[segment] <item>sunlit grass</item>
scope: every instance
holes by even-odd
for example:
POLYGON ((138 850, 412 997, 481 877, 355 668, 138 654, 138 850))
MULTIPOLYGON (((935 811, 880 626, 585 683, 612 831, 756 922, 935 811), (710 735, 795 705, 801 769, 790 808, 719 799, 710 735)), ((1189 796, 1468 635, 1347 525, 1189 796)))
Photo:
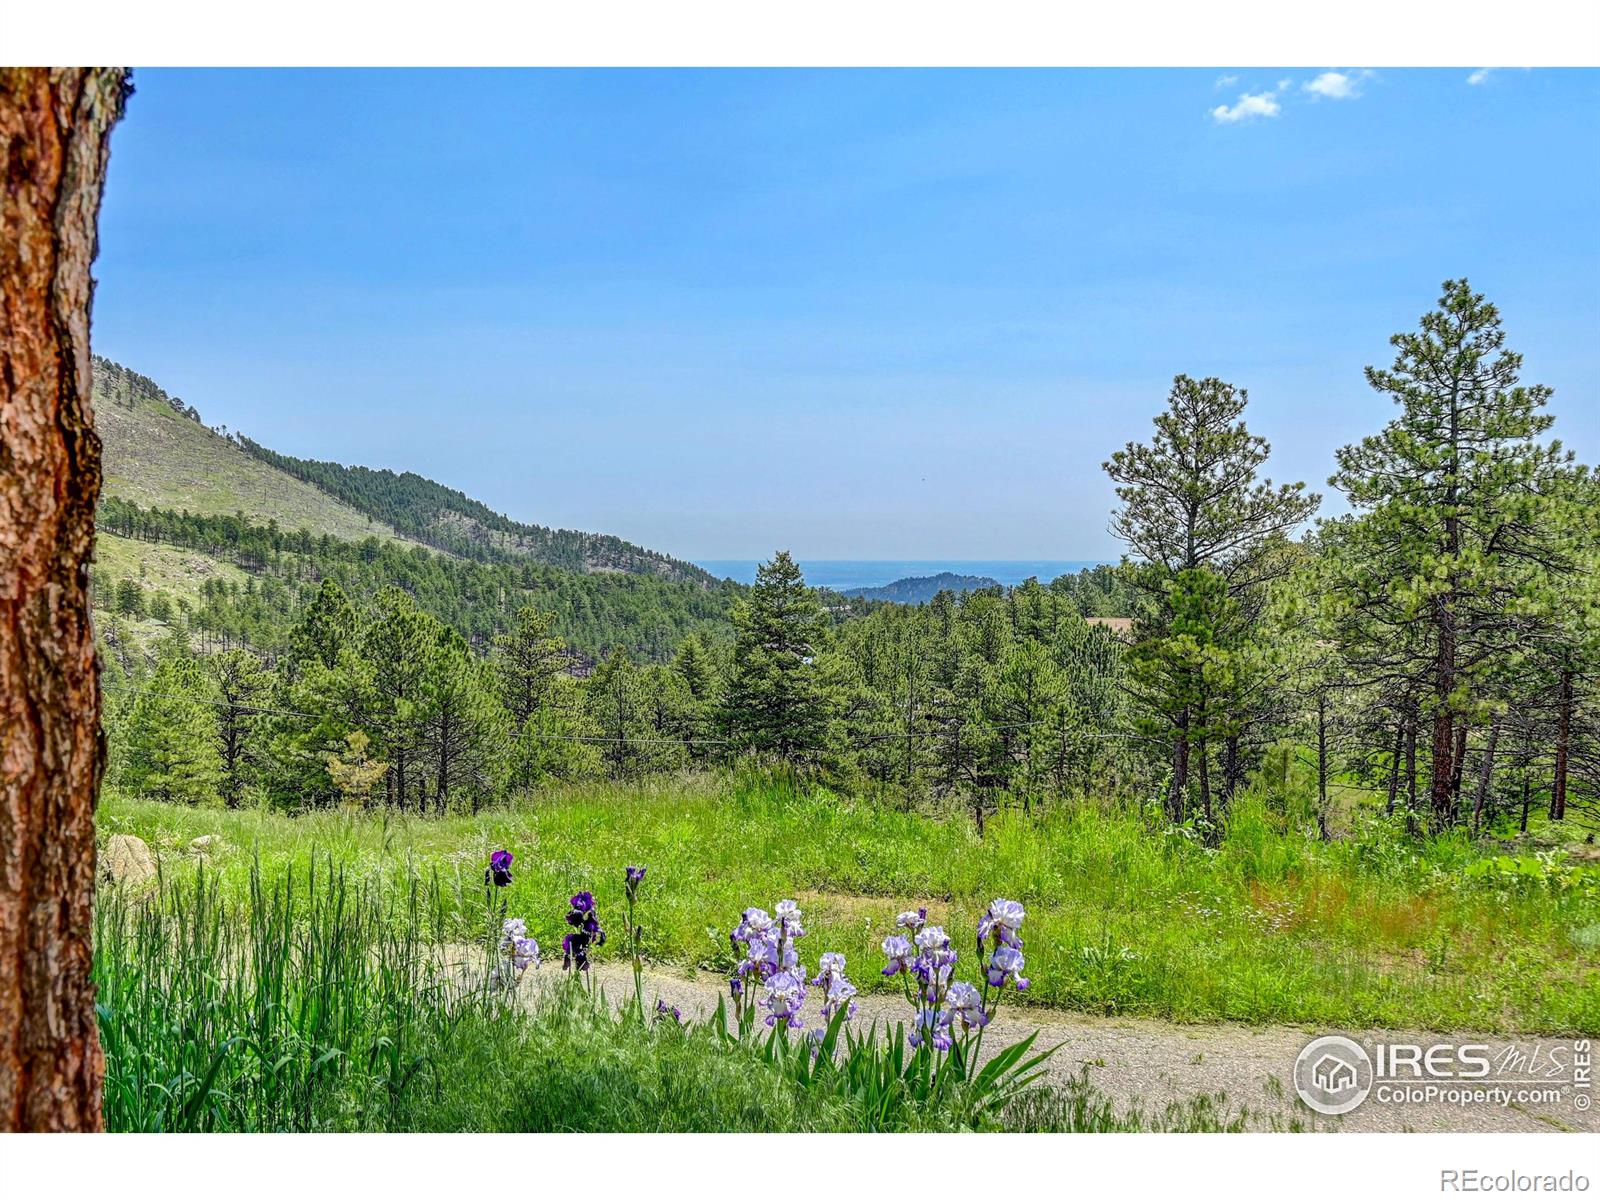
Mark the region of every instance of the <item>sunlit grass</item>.
POLYGON ((649 863, 648 952, 660 964, 720 971, 733 965, 726 935, 744 906, 800 896, 814 948, 843 950, 866 985, 877 979, 878 945, 902 907, 923 902, 962 940, 989 899, 1003 895, 1028 904, 1029 1001, 1102 1013, 1334 1026, 1428 1027, 1553 1033, 1600 1031, 1600 957, 1581 932, 1600 923, 1600 898, 1592 869, 1565 883, 1468 878, 1465 867, 1483 855, 1462 837, 1418 844, 1378 824, 1326 845, 1282 828, 1255 799, 1240 799, 1228 836, 1215 848, 1145 827, 1137 818, 1080 806, 996 816, 981 841, 969 821, 936 818, 754 779, 692 777, 571 787, 502 811, 430 820, 391 814, 284 814, 179 808, 112 797, 101 806, 101 833, 134 832, 152 842, 173 872, 190 869, 189 840, 219 833, 225 845, 210 857, 226 893, 242 893, 255 860, 269 879, 329 854, 356 882, 412 870, 439 877, 446 919, 464 928, 481 900, 482 870, 490 850, 505 847, 517 854, 510 903, 543 944, 558 943, 566 895, 593 890, 604 911, 619 912, 624 863, 649 863))

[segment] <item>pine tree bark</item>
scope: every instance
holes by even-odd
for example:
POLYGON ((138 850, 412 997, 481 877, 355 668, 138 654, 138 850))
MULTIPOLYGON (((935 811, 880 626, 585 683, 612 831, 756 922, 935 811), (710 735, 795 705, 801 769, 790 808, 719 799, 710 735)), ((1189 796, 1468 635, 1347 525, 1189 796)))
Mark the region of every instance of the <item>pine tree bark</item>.
POLYGON ((95 858, 93 811, 103 760, 97 666, 89 617, 88 580, 102 456, 90 409, 89 317, 97 221, 112 127, 122 113, 128 83, 123 70, 0 68, 0 155, 5 177, 0 193, 0 730, 0 1131, 100 1130, 103 1062, 96 1031, 91 942, 95 858))
POLYGON ((1169 786, 1167 807, 1169 820, 1174 824, 1181 824, 1185 818, 1189 768, 1190 746, 1188 731, 1189 718, 1186 711, 1179 717, 1173 748, 1172 777, 1169 786))
POLYGON ((1405 723, 1403 719, 1397 723, 1394 746, 1392 751, 1385 812, 1387 816, 1392 816, 1396 805, 1405 732, 1405 723))
POLYGON ((1562 673, 1558 702, 1558 719, 1555 752, 1554 775, 1550 811, 1551 820, 1561 820, 1565 819, 1571 739, 1571 730, 1574 702, 1573 673, 1569 670, 1562 673))
POLYGON ((1473 809, 1473 834, 1477 834, 1481 828, 1489 793, 1501 722, 1496 717, 1491 723, 1487 741, 1480 767, 1473 809))

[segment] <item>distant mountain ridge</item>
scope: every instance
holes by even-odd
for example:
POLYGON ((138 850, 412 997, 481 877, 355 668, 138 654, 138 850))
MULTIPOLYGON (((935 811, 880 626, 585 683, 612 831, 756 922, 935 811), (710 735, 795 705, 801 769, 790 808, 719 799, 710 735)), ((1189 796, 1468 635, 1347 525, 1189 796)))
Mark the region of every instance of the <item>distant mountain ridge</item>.
POLYGON ((345 502, 360 511, 393 524, 396 529, 423 542, 462 557, 492 560, 531 558, 548 565, 589 572, 614 571, 712 583, 714 578, 700 567, 636 545, 615 536, 544 527, 515 521, 457 490, 415 474, 299 458, 275 452, 240 434, 237 442, 252 456, 345 502))
POLYGON ((931 576, 904 578, 880 587, 864 587, 845 590, 841 594, 848 597, 915 605, 930 602, 941 590, 959 593, 1001 586, 996 580, 985 576, 962 575, 951 572, 942 572, 931 576))
POLYGON ((275 520, 284 529, 304 528, 356 541, 368 535, 418 542, 455 556, 483 561, 529 560, 573 571, 642 574, 709 585, 716 580, 701 568, 610 535, 555 529, 515 521, 459 491, 416 474, 300 458, 278 453, 237 432, 227 437, 206 427, 195 407, 169 394, 152 379, 96 355, 94 367, 100 431, 106 446, 107 493, 142 504, 216 515, 242 513, 259 521, 275 520))

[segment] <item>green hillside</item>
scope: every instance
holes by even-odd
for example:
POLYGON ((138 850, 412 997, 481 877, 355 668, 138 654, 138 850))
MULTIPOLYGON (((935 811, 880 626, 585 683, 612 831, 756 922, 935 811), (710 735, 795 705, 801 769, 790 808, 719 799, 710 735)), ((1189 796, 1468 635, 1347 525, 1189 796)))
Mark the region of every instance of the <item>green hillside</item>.
POLYGON ((270 466, 203 424, 198 413, 148 378, 98 356, 94 360, 95 423, 104 444, 104 495, 144 506, 182 510, 205 515, 243 515, 260 522, 274 521, 285 530, 302 529, 355 542, 372 535, 384 541, 401 540, 392 527, 303 481, 270 466))
POLYGON ((241 435, 238 442, 258 460, 317 487, 418 540, 458 556, 488 561, 527 559, 570 570, 654 575, 669 579, 711 584, 712 576, 699 567, 609 535, 550 528, 515 521, 458 491, 416 474, 298 458, 279 454, 241 435))

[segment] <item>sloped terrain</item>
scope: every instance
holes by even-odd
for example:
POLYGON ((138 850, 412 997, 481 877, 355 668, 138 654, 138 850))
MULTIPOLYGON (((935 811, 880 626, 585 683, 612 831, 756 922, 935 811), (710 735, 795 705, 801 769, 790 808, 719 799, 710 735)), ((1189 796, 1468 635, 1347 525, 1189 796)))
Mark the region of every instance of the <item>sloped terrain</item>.
POLYGON ((196 412, 168 394, 152 380, 97 356, 94 362, 95 423, 104 445, 104 494, 138 504, 210 515, 232 515, 241 512, 258 522, 276 521, 283 530, 307 529, 353 542, 373 535, 383 541, 402 540, 392 528, 328 494, 251 456, 236 444, 205 426, 196 412))

